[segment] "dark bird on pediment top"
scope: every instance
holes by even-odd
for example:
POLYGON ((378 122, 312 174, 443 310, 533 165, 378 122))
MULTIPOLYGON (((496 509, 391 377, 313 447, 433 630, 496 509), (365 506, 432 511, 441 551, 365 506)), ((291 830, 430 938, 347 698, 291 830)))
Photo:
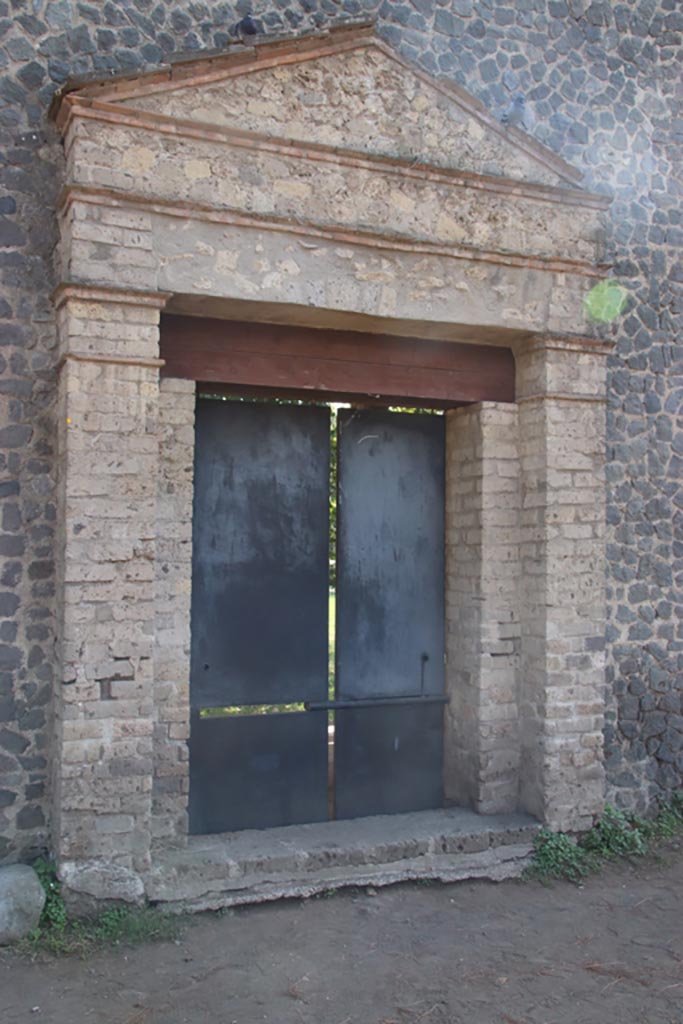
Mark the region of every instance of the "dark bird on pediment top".
POLYGON ((246 14, 236 25, 234 30, 236 35, 243 37, 253 36, 259 33, 259 27, 249 14, 246 14))

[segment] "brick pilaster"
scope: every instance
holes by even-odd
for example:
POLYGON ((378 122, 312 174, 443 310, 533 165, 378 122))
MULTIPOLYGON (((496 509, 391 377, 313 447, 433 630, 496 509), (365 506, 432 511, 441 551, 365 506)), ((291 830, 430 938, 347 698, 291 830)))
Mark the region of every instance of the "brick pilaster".
POLYGON ((604 479, 605 358, 610 347, 590 340, 533 337, 516 352, 521 480, 521 618, 520 715, 522 723, 521 805, 552 827, 574 831, 587 827, 602 810, 604 799, 602 732, 604 712, 604 632, 605 628, 604 479))
POLYGON ((54 847, 66 886, 90 895, 137 900, 144 893, 141 875, 149 865, 153 760, 153 650, 155 626, 155 564, 157 488, 159 453, 158 424, 159 380, 158 322, 164 296, 64 286, 56 296, 61 349, 59 450, 61 671, 55 702, 54 785, 54 847))

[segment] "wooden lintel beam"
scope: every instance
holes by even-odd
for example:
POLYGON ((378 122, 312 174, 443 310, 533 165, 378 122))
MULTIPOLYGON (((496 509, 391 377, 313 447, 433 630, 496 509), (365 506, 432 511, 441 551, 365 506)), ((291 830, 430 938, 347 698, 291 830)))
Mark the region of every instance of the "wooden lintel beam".
POLYGON ((446 407, 482 401, 514 402, 514 359, 511 350, 503 348, 342 331, 172 315, 161 316, 161 355, 165 362, 162 375, 197 380, 204 385, 230 385, 235 389, 266 389, 271 393, 294 392, 331 401, 363 396, 401 402, 446 407))

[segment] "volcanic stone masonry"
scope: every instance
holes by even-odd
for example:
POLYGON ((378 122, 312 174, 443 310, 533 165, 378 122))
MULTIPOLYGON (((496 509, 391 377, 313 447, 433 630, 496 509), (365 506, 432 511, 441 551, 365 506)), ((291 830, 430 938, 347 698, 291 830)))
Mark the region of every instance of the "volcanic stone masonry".
MULTIPOLYGON (((379 37, 427 73, 448 78, 473 94, 497 117, 515 114, 533 137, 584 173, 582 187, 611 197, 605 248, 614 275, 630 294, 625 313, 603 329, 604 339, 616 342, 608 361, 606 521, 591 536, 607 534, 607 631, 589 639, 596 655, 604 642, 606 699, 604 745, 607 797, 622 807, 644 810, 681 787, 683 776, 683 18, 679 0, 631 0, 621 3, 580 0, 283 0, 178 3, 173 0, 113 0, 91 4, 68 0, 0 0, 0 277, 1 528, 0 551, 0 863, 29 859, 50 846, 51 708, 56 672, 55 635, 66 613, 57 600, 60 563, 57 515, 58 363, 55 307, 57 210, 64 169, 63 144, 48 112, 55 91, 69 78, 151 70, 172 59, 227 48, 236 41, 236 23, 250 10, 260 33, 307 32, 361 18, 374 18, 379 37)), ((162 665, 153 682, 161 708, 158 721, 145 720, 136 734, 136 712, 117 735, 122 757, 149 758, 154 746, 167 769, 155 792, 124 796, 120 815, 135 815, 152 803, 168 816, 169 834, 182 830, 185 821, 174 774, 184 749, 185 729, 176 720, 162 665)), ((109 370, 74 361, 62 387, 78 390, 93 374, 140 419, 139 488, 145 488, 145 425, 142 407, 150 367, 121 371, 125 395, 111 385, 109 370)), ((122 691, 148 692, 151 669, 140 619, 135 635, 120 622, 121 662, 102 666, 102 683, 122 691)), ((137 557, 144 584, 140 615, 149 617, 155 593, 157 629, 163 631, 175 615, 187 622, 186 596, 174 596, 172 581, 145 576, 145 537, 137 557)), ((191 416, 192 390, 169 383, 154 414, 161 432, 179 431, 191 416)), ((492 450, 516 413, 492 408, 477 426, 463 411, 450 423, 451 434, 468 437, 478 429, 492 450)), ((174 520, 174 501, 164 490, 147 496, 161 523, 174 520)), ((182 529, 162 539, 179 563, 188 556, 182 529)), ((596 658, 577 654, 573 671, 595 673, 596 658)), ((496 788, 483 777, 479 802, 484 811, 496 788)), ((160 474, 188 472, 187 464, 162 466, 160 474)), ((140 330, 155 316, 139 308, 140 330)), ((514 736, 510 739, 510 764, 519 757, 514 736)), ((495 513, 487 505, 486 522, 495 525, 495 513)), ((166 652, 169 665, 177 655, 172 643, 166 652)), ((74 736, 79 745, 100 737, 74 736)))

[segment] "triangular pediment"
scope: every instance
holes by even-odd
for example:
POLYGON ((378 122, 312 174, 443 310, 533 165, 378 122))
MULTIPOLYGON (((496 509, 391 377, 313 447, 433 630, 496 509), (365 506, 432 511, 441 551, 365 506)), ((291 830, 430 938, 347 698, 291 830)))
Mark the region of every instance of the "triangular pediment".
POLYGON ((565 187, 580 178, 580 173, 517 128, 502 126, 475 98, 451 83, 434 79, 398 56, 367 27, 353 27, 307 37, 260 44, 219 57, 199 59, 167 70, 124 80, 90 84, 78 90, 77 96, 139 111, 146 117, 157 117, 216 128, 255 133, 308 146, 315 145, 481 175, 520 180, 530 184, 565 187))

